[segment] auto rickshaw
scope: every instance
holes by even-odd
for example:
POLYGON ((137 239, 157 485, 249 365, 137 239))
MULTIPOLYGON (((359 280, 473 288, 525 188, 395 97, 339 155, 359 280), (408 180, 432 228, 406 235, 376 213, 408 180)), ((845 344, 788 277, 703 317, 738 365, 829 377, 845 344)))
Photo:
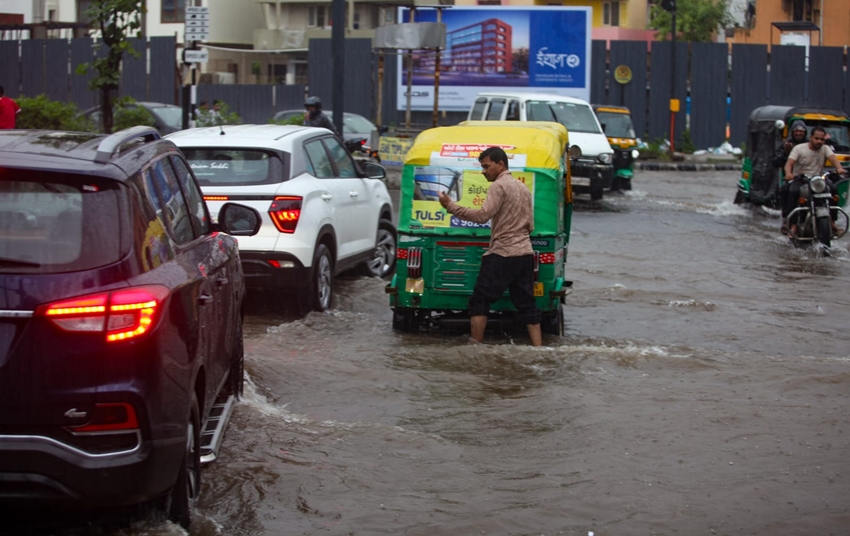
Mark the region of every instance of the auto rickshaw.
MULTIPOLYGON (((750 203, 779 209, 779 187, 784 177, 784 170, 774 164, 777 151, 789 136, 789 128, 794 121, 801 120, 805 123, 808 131, 806 139, 810 138, 812 129, 816 126, 824 128, 827 134, 827 141, 844 168, 850 167, 850 117, 843 111, 834 109, 795 107, 769 105, 754 109, 749 118, 742 173, 735 199, 735 204, 750 203)), ((850 181, 844 179, 836 183, 839 196, 838 206, 846 206, 850 181)), ((827 160, 825 171, 831 171, 831 163, 827 160)))
MULTIPOLYGON (((482 256, 489 244, 490 223, 478 224, 461 220, 447 213, 438 201, 438 192, 444 192, 462 206, 477 207, 483 205, 490 184, 481 173, 478 155, 489 146, 500 146, 507 152, 511 174, 532 192, 535 228, 531 236, 535 259, 534 296, 542 314, 541 331, 562 336, 564 330, 563 303, 572 286, 565 276, 572 209, 572 196, 567 156, 568 134, 563 125, 546 122, 487 122, 483 127, 470 122, 458 126, 434 128, 420 133, 405 158, 402 172, 396 273, 386 288, 393 313, 393 329, 404 331, 468 324, 468 302, 477 279, 482 256)), ((512 324, 515 310, 507 292, 491 308, 490 321, 512 324)))
POLYGON ((634 162, 638 159, 637 141, 632 122, 630 111, 627 107, 610 105, 594 105, 592 106, 614 152, 613 164, 614 168, 614 177, 612 183, 611 190, 631 190, 631 183, 634 173, 634 162))

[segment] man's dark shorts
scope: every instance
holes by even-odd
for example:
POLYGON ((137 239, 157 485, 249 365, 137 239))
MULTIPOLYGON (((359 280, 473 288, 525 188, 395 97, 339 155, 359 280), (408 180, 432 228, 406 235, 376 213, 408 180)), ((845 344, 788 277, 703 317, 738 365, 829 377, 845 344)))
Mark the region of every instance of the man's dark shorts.
POLYGON ((540 324, 540 311, 537 309, 533 293, 534 283, 534 255, 527 255, 516 257, 503 257, 496 254, 488 254, 483 256, 480 272, 469 303, 469 312, 470 316, 488 315, 492 304, 502 297, 506 288, 509 290, 511 299, 519 314, 518 319, 524 324, 540 324))

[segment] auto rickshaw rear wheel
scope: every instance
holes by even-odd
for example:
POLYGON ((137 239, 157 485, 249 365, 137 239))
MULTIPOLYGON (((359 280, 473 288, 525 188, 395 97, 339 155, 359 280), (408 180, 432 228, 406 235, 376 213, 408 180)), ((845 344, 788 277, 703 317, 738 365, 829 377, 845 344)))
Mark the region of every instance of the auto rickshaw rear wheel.
POLYGON ((544 333, 560 336, 564 336, 564 323, 563 308, 559 302, 555 311, 550 311, 542 313, 541 326, 541 331, 544 333))
POLYGON ((392 326, 394 330, 401 331, 406 333, 415 330, 418 326, 415 311, 407 308, 396 308, 393 312, 393 317, 392 326))

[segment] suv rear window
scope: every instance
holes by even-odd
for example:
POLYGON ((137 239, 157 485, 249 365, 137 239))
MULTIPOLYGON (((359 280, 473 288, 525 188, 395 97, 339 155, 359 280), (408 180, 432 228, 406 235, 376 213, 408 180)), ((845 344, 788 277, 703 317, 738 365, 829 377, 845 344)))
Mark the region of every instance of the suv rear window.
POLYGON ((115 183, 72 174, 0 168, 0 272, 55 273, 86 270, 113 263, 121 259, 120 233, 115 231, 121 227, 118 187, 115 183))
MULTIPOLYGON (((201 186, 240 186, 278 183, 288 180, 288 168, 276 153, 257 149, 215 148, 187 148, 181 148, 201 186)), ((284 159, 288 158, 288 154, 283 154, 284 159)))

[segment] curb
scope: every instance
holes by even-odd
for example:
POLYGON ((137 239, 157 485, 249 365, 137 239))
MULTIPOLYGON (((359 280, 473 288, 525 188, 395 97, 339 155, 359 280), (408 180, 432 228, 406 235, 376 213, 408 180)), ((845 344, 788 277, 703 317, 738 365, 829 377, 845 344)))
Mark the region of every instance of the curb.
POLYGON ((722 163, 718 164, 704 163, 668 163, 646 162, 639 162, 635 164, 635 168, 640 170, 655 171, 732 171, 741 169, 741 164, 726 164, 722 163))

